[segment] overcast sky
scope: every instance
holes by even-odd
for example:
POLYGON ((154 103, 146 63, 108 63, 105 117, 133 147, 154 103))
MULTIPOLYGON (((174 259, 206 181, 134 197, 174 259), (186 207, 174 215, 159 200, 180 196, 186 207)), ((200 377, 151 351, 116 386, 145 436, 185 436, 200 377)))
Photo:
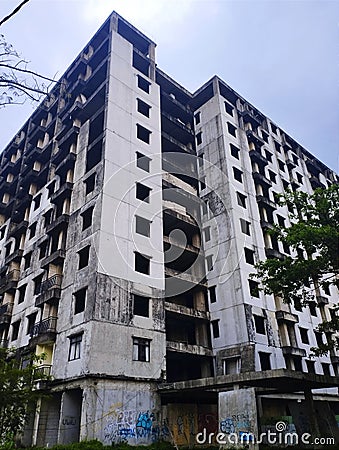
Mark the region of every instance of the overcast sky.
MULTIPOLYGON (((216 74, 331 168, 338 172, 339 162, 339 38, 339 1, 281 0, 252 1, 210 0, 32 0, 16 15, 1 27, 0 31, 30 63, 30 68, 48 76, 61 75, 112 11, 116 11, 157 43, 157 63, 159 67, 192 92, 216 74)), ((10 106, 0 110, 0 149, 5 146, 33 111, 32 105, 28 103, 24 106, 10 106)), ((8 13, 22 0, 0 0, 0 19, 8 13)))

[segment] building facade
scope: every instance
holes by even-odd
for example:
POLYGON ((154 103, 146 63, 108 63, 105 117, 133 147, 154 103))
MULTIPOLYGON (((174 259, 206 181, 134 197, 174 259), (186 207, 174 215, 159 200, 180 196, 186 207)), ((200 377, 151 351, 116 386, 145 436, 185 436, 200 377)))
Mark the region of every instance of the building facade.
POLYGON ((0 213, 0 272, 0 340, 2 346, 16 347, 24 360, 32 353, 47 355, 39 370, 50 375, 52 380, 37 387, 50 392, 50 397, 41 401, 22 438, 24 444, 49 445, 95 438, 107 443, 125 441, 132 444, 167 439, 179 444, 194 443, 196 433, 205 428, 212 432, 257 434, 284 419, 297 432, 317 427, 336 437, 338 408, 338 353, 313 358, 310 349, 325 338, 314 330, 323 319, 330 319, 339 293, 332 288, 326 292, 317 291, 308 308, 291 306, 258 290, 258 284, 250 278, 255 262, 291 252, 267 232, 276 224, 285 225, 291 223, 288 209, 277 205, 277 195, 288 189, 309 192, 338 182, 338 176, 216 76, 192 94, 155 66, 155 44, 116 13, 112 13, 55 87, 1 154, 0 213))

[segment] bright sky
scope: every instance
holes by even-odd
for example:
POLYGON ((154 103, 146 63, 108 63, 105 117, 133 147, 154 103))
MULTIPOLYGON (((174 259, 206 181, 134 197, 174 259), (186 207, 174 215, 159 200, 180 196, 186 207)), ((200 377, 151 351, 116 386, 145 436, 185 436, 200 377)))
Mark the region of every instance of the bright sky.
MULTIPOLYGON (((339 92, 338 88, 339 74, 339 1, 315 0, 265 0, 35 0, 31 0, 17 15, 1 27, 0 31, 22 56, 31 61, 30 68, 48 76, 61 75, 112 11, 116 11, 157 43, 157 65, 189 90, 194 91, 215 74, 219 75, 222 79, 259 109, 332 169, 339 172, 339 92)), ((28 103, 24 106, 10 106, 0 110, 0 149, 5 146, 33 111, 32 105, 28 103)), ((0 18, 9 13, 21 0, 0 0, 0 18)))

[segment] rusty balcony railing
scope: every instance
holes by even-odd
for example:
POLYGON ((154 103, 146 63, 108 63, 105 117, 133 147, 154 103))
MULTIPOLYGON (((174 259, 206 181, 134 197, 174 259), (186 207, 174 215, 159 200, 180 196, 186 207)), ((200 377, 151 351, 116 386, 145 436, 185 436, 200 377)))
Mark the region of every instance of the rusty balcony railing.
POLYGON ((37 323, 33 326, 30 332, 30 337, 34 337, 47 333, 55 333, 56 329, 57 317, 50 317, 37 323))

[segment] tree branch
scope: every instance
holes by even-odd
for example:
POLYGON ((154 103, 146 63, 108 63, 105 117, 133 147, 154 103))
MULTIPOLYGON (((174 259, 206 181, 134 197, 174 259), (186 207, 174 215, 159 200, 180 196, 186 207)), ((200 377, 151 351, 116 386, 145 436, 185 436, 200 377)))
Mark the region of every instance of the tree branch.
MULTIPOLYGON (((55 80, 45 76, 39 74, 33 71, 26 69, 20 68, 18 67, 0 63, 0 67, 5 67, 9 69, 10 69, 24 73, 30 74, 38 77, 39 78, 52 82, 55 82, 55 80)), ((23 60, 18 63, 19 64, 22 62, 26 62, 23 60)))
POLYGON ((29 2, 29 0, 23 0, 11 13, 3 18, 0 22, 0 26, 2 25, 17 13, 25 4, 29 2))

